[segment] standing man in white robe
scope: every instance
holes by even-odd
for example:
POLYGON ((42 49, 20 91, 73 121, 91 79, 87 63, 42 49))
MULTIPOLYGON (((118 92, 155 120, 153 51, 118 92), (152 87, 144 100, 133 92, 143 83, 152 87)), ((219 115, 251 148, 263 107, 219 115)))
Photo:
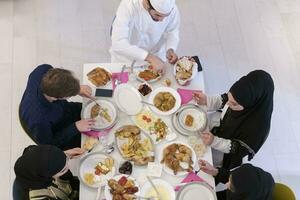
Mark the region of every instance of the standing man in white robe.
POLYGON ((139 61, 146 61, 152 65, 157 70, 162 70, 165 65, 164 61, 168 60, 169 63, 174 64, 178 58, 175 52, 179 42, 179 33, 180 17, 179 12, 174 0, 122 0, 118 8, 115 19, 112 26, 112 36, 111 34, 112 45, 110 49, 111 59, 112 62, 130 62, 134 60, 139 61))

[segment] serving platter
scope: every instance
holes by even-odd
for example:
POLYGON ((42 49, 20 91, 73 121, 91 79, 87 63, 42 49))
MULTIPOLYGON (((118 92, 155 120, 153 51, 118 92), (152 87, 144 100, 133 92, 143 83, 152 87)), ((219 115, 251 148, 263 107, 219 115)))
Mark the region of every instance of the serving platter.
MULTIPOLYGON (((159 151, 158 159, 160 163, 163 159, 164 155, 164 149, 168 147, 173 144, 178 144, 183 145, 187 147, 191 150, 192 154, 191 156, 193 163, 192 162, 192 166, 194 169, 197 161, 197 158, 195 153, 192 147, 186 143, 185 142, 177 141, 173 141, 175 142, 170 142, 162 145, 159 151)), ((173 170, 168 167, 167 167, 165 163, 161 163, 163 164, 163 170, 167 173, 173 176, 175 176, 180 177, 188 174, 190 172, 186 171, 180 171, 176 174, 174 174, 173 170)), ((180 161, 180 166, 184 168, 187 168, 186 163, 181 163, 180 161)))
POLYGON ((124 125, 116 130, 115 133, 115 141, 117 145, 117 148, 120 154, 123 158, 124 160, 133 161, 136 166, 141 165, 139 166, 147 165, 149 161, 150 162, 153 162, 155 158, 155 146, 151 138, 145 133, 141 130, 139 136, 138 135, 139 140, 142 145, 137 145, 140 146, 140 149, 135 149, 135 152, 127 150, 132 148, 127 147, 129 146, 136 142, 136 138, 123 138, 119 136, 118 137, 118 132, 128 126, 134 126, 132 125, 124 125), (145 154, 144 156, 140 156, 141 154, 145 154))
POLYGON ((157 144, 166 141, 171 141, 175 139, 177 137, 176 133, 172 130, 171 125, 169 124, 163 119, 156 115, 147 107, 145 107, 140 113, 136 115, 131 117, 132 121, 144 132, 153 140, 154 144, 157 144), (159 137, 159 133, 157 133, 155 128, 155 124, 159 119, 159 123, 163 123, 166 125, 166 129, 165 136, 163 137, 159 137))

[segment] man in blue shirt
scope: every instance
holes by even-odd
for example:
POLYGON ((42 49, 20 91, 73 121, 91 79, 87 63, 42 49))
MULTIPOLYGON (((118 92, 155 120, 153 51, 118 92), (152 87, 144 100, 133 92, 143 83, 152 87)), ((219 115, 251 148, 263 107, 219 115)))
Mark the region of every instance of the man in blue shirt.
POLYGON ((80 85, 79 80, 75 78, 71 72, 67 70, 59 68, 54 68, 50 65, 44 64, 39 66, 30 74, 26 88, 22 98, 19 110, 21 123, 24 124, 32 139, 39 144, 49 144, 54 145, 64 150, 76 147, 80 147, 81 137, 80 132, 89 131, 94 124, 94 120, 90 119, 81 119, 80 116, 82 105, 81 103, 67 102, 68 98, 76 95, 91 98, 91 88, 88 86, 80 85))

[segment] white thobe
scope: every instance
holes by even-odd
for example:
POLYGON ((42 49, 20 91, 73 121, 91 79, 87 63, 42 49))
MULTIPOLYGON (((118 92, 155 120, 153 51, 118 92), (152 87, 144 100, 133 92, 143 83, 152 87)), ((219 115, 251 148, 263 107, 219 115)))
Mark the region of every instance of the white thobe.
POLYGON ((164 60, 166 60, 166 50, 171 49, 176 50, 179 42, 179 30, 180 18, 178 9, 176 5, 171 11, 169 16, 165 17, 160 23, 153 20, 147 10, 143 7, 142 0, 122 0, 118 8, 115 19, 112 26, 112 37, 111 35, 112 45, 110 49, 111 59, 112 62, 130 62, 133 60, 144 61, 148 54, 151 53, 159 57, 164 60))

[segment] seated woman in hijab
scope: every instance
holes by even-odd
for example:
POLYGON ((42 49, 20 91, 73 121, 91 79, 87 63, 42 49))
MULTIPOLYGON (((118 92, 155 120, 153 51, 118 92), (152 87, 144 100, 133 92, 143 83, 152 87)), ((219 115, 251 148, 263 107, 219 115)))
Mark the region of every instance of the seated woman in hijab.
POLYGON ((274 180, 271 174, 263 170, 248 163, 244 164, 237 168, 232 171, 231 172, 223 168, 216 168, 204 160, 200 160, 199 165, 201 170, 213 176, 221 182, 227 185, 227 190, 223 192, 217 192, 218 200, 272 200, 272 195, 275 184, 274 180))
POLYGON ((274 84, 270 75, 266 72, 262 70, 255 70, 234 83, 227 94, 216 96, 207 96, 200 92, 194 94, 194 98, 199 105, 204 105, 208 111, 213 111, 211 117, 209 128, 210 132, 207 132, 200 134, 203 141, 206 145, 211 145, 212 149, 218 151, 213 151, 214 161, 214 166, 221 166, 228 170, 241 165, 243 157, 248 156, 248 160, 251 160, 261 147, 268 136, 273 108, 273 102, 274 84))
POLYGON ((84 153, 84 149, 76 148, 64 151, 61 150, 57 147, 49 145, 42 145, 36 146, 32 145, 25 149, 22 156, 16 161, 14 168, 16 177, 13 188, 13 200, 50 200, 54 199, 65 200, 74 200, 79 198, 79 181, 71 173, 68 166, 69 160, 84 153))

